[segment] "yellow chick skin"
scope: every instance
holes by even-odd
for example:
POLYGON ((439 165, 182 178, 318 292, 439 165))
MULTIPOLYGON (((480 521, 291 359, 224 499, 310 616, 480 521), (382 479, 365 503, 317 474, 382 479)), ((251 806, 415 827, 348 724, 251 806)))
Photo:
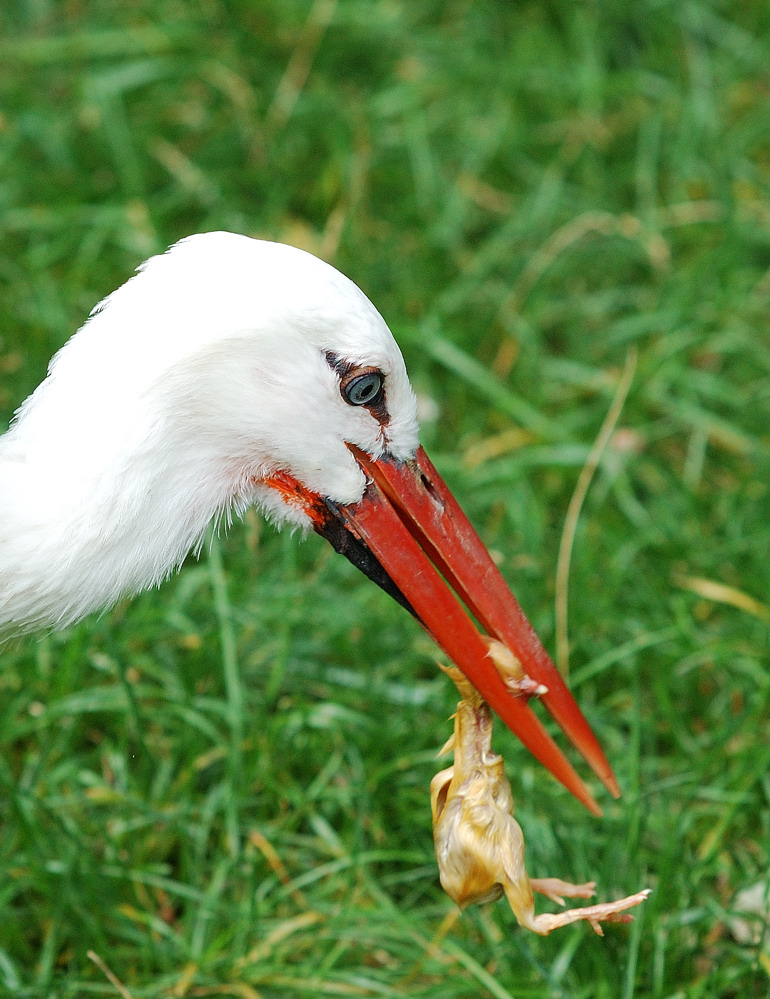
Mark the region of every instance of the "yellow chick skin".
MULTIPOLYGON (((513 816, 513 798, 502 758, 491 750, 493 719, 489 708, 459 669, 442 667, 455 683, 461 696, 454 720, 454 733, 441 752, 454 751, 454 765, 438 773, 430 783, 435 848, 442 887, 461 909, 472 904, 496 900, 504 893, 520 925, 542 936, 575 921, 585 920, 602 936, 601 922, 629 922, 632 918, 626 910, 643 902, 649 895, 648 889, 617 901, 578 908, 555 914, 534 914, 534 891, 541 893, 563 906, 565 897, 589 898, 594 894, 595 882, 575 885, 556 878, 530 879, 525 868, 525 848, 522 830, 513 816)), ((490 642, 490 654, 512 689, 520 688, 525 696, 535 694, 512 654, 498 643, 490 642)))

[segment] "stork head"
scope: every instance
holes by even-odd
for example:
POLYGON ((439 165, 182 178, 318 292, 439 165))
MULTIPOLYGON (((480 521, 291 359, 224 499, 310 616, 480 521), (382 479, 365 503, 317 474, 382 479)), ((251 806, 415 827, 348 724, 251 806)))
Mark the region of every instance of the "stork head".
POLYGON ((418 443, 416 402, 399 348, 380 314, 355 284, 330 265, 297 248, 223 233, 214 233, 185 239, 167 254, 149 262, 140 276, 162 282, 164 296, 169 293, 165 272, 171 265, 188 289, 184 298, 196 330, 183 329, 183 352, 163 379, 164 395, 178 414, 166 413, 178 426, 180 413, 195 440, 216 438, 223 450, 218 465, 230 475, 228 495, 255 502, 272 520, 306 527, 313 526, 302 503, 280 484, 290 479, 310 493, 347 505, 362 499, 367 477, 350 447, 378 458, 386 454, 402 461, 414 456, 418 443))
POLYGON ((83 596, 58 617, 70 620, 126 591, 158 582, 186 554, 213 515, 255 503, 273 520, 315 530, 414 615, 508 725, 563 783, 592 810, 598 809, 587 789, 528 706, 523 690, 545 689, 542 700, 608 788, 618 793, 611 769, 581 713, 483 545, 419 444, 415 400, 399 349, 382 317, 361 291, 333 267, 298 249, 226 233, 212 233, 188 238, 142 266, 137 275, 106 299, 52 362, 48 378, 23 406, 4 446, 7 454, 56 475, 61 508, 73 508, 66 535, 84 542, 59 583, 50 582, 52 608, 65 589, 80 588, 83 596), (520 662, 523 680, 535 682, 514 689, 502 678, 488 654, 490 638, 503 643, 520 662))

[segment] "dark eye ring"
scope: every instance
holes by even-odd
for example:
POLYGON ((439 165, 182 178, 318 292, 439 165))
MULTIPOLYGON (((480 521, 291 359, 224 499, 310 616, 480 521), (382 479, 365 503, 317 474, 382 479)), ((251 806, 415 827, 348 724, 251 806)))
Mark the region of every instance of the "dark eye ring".
POLYGON ((363 406, 375 404, 380 400, 383 391, 384 377, 383 373, 377 369, 371 368, 352 372, 343 379, 340 387, 342 395, 349 404, 356 406, 363 406))

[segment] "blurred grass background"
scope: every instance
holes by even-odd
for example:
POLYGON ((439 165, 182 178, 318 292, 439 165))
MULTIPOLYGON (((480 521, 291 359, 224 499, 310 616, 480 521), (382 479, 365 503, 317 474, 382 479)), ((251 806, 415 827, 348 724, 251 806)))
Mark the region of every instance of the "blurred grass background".
POLYGON ((581 925, 542 939, 523 934, 502 902, 459 917, 436 884, 427 790, 455 701, 426 641, 405 614, 314 537, 301 543, 248 517, 167 585, 70 630, 0 652, 0 996, 369 997, 753 997, 770 995, 770 932, 760 917, 736 932, 740 892, 753 887, 767 903, 770 832, 768 627, 770 582, 770 8, 758 0, 542 2, 357 0, 90 0, 21 0, 0 10, 0 422, 43 377, 48 358, 142 259, 188 233, 221 227, 298 244, 334 262, 368 293, 400 339, 424 412, 423 441, 490 546, 548 647, 556 649, 555 575, 567 508, 625 370, 634 372, 630 390, 577 520, 569 579, 570 681, 617 771, 625 796, 597 822, 568 797, 500 730, 495 741, 506 756, 533 875, 598 880, 601 899, 655 887, 632 927, 610 927, 603 941, 581 925))

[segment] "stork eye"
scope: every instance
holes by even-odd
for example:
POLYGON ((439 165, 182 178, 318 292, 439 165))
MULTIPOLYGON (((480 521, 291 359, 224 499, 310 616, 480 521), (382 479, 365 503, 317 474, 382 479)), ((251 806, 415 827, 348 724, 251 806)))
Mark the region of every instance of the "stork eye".
POLYGON ((341 381, 341 391, 346 401, 355 406, 364 406, 377 403, 382 395, 384 379, 382 372, 376 369, 369 369, 362 372, 352 372, 341 381))

